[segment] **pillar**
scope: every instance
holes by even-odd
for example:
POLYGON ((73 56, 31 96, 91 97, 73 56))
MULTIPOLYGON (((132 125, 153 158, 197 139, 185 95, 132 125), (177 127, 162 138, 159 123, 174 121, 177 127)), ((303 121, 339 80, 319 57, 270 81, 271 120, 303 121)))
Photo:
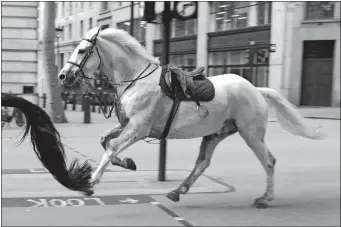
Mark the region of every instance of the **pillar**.
POLYGON ((285 31, 286 9, 286 2, 272 2, 272 11, 271 36, 271 44, 276 44, 276 52, 270 53, 269 72, 269 88, 276 89, 274 90, 281 91, 281 84, 283 73, 283 66, 284 60, 283 58, 285 46, 285 31))
POLYGON ((198 15, 197 24, 198 22, 197 29, 197 54, 196 52, 197 58, 197 67, 205 67, 207 74, 207 62, 208 58, 207 40, 208 40, 207 36, 210 20, 209 15, 210 17, 209 11, 210 7, 209 2, 198 2, 198 15))

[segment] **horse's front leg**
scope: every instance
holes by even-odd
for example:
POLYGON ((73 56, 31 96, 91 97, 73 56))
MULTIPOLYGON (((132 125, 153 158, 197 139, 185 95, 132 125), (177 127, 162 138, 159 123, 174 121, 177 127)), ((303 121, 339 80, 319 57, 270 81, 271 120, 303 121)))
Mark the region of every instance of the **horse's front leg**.
POLYGON ((145 137, 149 135, 150 127, 146 127, 145 125, 134 124, 130 122, 126 127, 124 127, 118 137, 111 139, 106 150, 98 167, 92 176, 92 179, 95 184, 99 183, 102 177, 104 172, 110 161, 117 161, 117 155, 131 145, 145 137))
MULTIPOLYGON (((106 151, 109 146, 110 140, 111 140, 118 137, 121 133, 124 128, 121 124, 117 124, 114 128, 109 130, 102 134, 100 143, 106 151)), ((122 160, 116 156, 116 157, 111 159, 111 163, 114 165, 122 167, 126 169, 134 170, 135 172, 136 168, 136 165, 134 161, 130 158, 126 158, 122 160)))

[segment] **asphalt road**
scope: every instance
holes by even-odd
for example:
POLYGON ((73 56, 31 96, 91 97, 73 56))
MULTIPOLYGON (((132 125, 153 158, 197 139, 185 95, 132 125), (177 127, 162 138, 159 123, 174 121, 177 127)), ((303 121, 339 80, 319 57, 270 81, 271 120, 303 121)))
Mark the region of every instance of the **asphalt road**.
MULTIPOLYGON (((314 141, 286 133, 276 122, 270 122, 266 138, 267 144, 277 160, 275 180, 275 199, 270 209, 258 210, 250 206, 253 200, 263 194, 265 186, 265 174, 258 161, 252 152, 237 134, 223 141, 217 148, 210 167, 194 186, 190 194, 181 197, 180 202, 174 203, 163 196, 165 193, 177 187, 193 167, 200 143, 200 139, 169 141, 167 157, 167 182, 157 182, 158 146, 139 142, 128 149, 121 155, 133 158, 137 165, 138 171, 130 172, 111 166, 105 174, 101 184, 97 186, 95 194, 91 197, 84 197, 78 193, 69 191, 58 184, 41 166, 27 140, 17 147, 13 146, 20 131, 15 128, 6 128, 2 132, 2 225, 7 226, 21 225, 30 226, 72 225, 141 226, 245 226, 255 225, 268 226, 290 225, 321 226, 340 226, 340 120, 315 120, 309 119, 309 125, 322 124, 330 135, 323 141, 314 141)), ((82 125, 78 124, 58 125, 69 159, 75 157, 92 160, 94 167, 99 163, 103 151, 99 143, 99 136, 105 130, 111 127, 107 124, 82 125)))

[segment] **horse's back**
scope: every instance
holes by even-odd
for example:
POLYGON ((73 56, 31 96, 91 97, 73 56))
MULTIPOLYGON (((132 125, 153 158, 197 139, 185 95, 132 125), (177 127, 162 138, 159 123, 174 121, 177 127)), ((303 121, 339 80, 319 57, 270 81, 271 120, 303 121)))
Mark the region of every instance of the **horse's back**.
POLYGON ((232 118, 236 120, 237 124, 241 127, 256 119, 258 120, 267 121, 268 115, 268 105, 266 101, 262 95, 257 88, 248 81, 242 77, 238 75, 234 74, 224 74, 208 78, 212 81, 216 89, 216 93, 224 92, 228 93, 229 105, 229 114, 232 118))

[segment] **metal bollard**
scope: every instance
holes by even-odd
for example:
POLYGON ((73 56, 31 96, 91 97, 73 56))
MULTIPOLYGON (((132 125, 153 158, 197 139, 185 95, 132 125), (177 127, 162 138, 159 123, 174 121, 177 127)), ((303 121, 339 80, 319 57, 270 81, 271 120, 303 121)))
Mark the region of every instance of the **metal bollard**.
POLYGON ((90 98, 87 94, 84 98, 84 123, 87 124, 91 123, 91 116, 90 107, 91 101, 90 103, 90 98))
POLYGON ((101 106, 103 102, 103 94, 101 91, 99 94, 99 100, 98 109, 98 113, 101 113, 101 106))
POLYGON ((84 91, 82 94, 82 100, 81 111, 84 111, 84 103, 85 95, 86 95, 84 91))
POLYGON ((104 101, 103 99, 104 105, 104 113, 107 113, 108 99, 108 94, 106 91, 104 94, 104 101))
POLYGON ((92 99, 92 112, 95 112, 96 106, 96 97, 95 93, 92 93, 92 97, 91 95, 92 99))
POLYGON ((72 110, 75 111, 76 109, 76 94, 77 93, 73 92, 72 97, 72 110))
POLYGON ((69 93, 67 92, 65 92, 64 95, 64 110, 67 110, 67 102, 69 93))

